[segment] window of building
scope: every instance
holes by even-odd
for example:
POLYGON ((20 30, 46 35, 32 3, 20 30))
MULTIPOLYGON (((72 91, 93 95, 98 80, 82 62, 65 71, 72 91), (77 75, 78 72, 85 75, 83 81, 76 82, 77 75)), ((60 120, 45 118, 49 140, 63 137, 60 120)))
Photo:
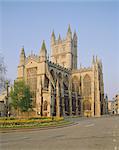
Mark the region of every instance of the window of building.
POLYGON ((36 97, 37 83, 37 68, 35 67, 31 68, 28 68, 27 71, 27 83, 29 86, 32 93, 33 105, 35 105, 36 97))
POLYGON ((77 91, 78 93, 79 89, 79 81, 77 76, 74 76, 72 80, 72 91, 75 92, 77 91))
POLYGON ((89 111, 87 110, 91 110, 91 105, 89 101, 85 101, 83 107, 84 112, 85 110, 89 111))
POLYGON ((44 111, 47 111, 47 105, 48 105, 46 100, 45 102, 44 100, 44 111))
POLYGON ((45 86, 44 84, 45 88, 47 88, 49 87, 49 80, 45 74, 45 82, 44 80, 45 86))
POLYGON ((86 74, 83 81, 83 94, 86 98, 87 97, 91 96, 91 80, 90 76, 86 74))

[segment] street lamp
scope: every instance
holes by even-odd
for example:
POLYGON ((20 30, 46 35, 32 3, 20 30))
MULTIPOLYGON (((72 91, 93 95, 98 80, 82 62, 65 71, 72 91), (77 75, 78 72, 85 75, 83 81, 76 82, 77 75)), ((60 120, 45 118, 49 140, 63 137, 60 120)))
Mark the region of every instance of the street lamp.
POLYGON ((7 93, 6 98, 6 116, 9 117, 9 104, 8 100, 9 96, 9 92, 8 87, 9 89, 9 83, 7 79, 6 84, 6 89, 7 93))
POLYGON ((43 88, 41 86, 41 118, 43 115, 43 94, 42 91, 43 93, 43 88))
POLYGON ((51 112, 52 120, 54 120, 54 116, 53 109, 53 105, 51 103, 50 107, 51 105, 51 112))
POLYGON ((41 97, 41 118, 43 115, 43 97, 41 97))

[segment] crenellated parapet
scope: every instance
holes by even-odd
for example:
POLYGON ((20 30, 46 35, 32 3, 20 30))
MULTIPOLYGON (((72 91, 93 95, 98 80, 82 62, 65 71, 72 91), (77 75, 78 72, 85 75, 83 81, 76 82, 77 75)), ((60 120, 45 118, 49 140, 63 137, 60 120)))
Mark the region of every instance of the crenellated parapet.
POLYGON ((39 56, 35 54, 30 54, 30 55, 26 57, 25 61, 25 65, 26 64, 30 61, 32 60, 37 62, 38 64, 39 60, 39 56))
POLYGON ((88 68, 85 67, 83 68, 81 68, 76 70, 72 70, 72 73, 78 73, 87 72, 91 72, 92 70, 92 68, 90 67, 86 67, 88 68))
POLYGON ((63 67, 62 66, 51 61, 48 61, 47 59, 48 66, 56 69, 67 73, 70 73, 72 71, 70 69, 63 67))

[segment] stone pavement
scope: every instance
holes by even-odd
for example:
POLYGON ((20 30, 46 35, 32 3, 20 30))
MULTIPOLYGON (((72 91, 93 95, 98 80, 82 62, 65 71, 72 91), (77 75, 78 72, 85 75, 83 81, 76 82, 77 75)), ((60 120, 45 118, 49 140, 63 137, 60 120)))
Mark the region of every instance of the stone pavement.
POLYGON ((119 118, 118 116, 116 117, 111 117, 93 118, 89 119, 69 118, 73 120, 78 123, 72 126, 62 128, 45 130, 40 130, 25 132, 26 131, 21 132, 3 133, 1 133, 1 142, 0 149, 3 150, 119 150, 119 118))

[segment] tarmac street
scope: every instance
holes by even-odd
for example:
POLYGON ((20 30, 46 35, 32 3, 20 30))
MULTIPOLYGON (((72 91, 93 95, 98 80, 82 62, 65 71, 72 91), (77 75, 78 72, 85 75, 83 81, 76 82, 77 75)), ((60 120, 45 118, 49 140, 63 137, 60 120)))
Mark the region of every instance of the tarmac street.
POLYGON ((39 130, 41 129, 26 131, 28 130, 22 131, 16 131, 5 133, 0 133, 0 141, 1 145, 0 146, 0 150, 119 150, 119 116, 114 116, 112 117, 108 116, 110 117, 92 118, 83 119, 81 118, 69 118, 67 119, 72 120, 77 123, 75 125, 61 128, 53 129, 39 130))

